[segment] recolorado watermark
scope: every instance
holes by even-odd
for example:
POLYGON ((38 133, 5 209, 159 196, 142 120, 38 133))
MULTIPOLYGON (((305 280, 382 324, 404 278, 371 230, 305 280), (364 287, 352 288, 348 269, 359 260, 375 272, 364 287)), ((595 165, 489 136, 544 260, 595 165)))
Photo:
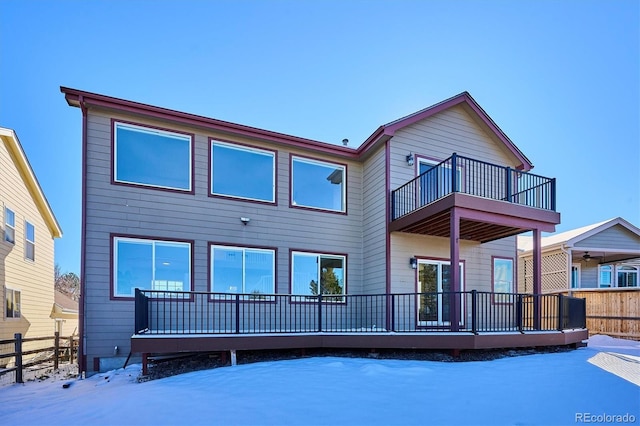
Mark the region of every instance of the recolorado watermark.
POLYGON ((636 416, 632 414, 628 413, 622 414, 608 414, 604 413, 600 414, 588 413, 585 412, 581 413, 575 413, 575 423, 610 423, 614 424, 635 423, 636 421, 636 416))

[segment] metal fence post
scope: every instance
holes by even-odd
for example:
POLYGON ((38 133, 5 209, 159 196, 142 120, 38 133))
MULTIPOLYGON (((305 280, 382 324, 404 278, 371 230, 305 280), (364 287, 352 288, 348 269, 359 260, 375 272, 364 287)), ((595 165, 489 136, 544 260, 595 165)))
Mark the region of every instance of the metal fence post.
POLYGON ((59 367, 60 346, 60 334, 57 330, 54 334, 54 370, 57 370, 59 367))
POLYGON ((235 329, 236 334, 239 334, 240 332, 240 295, 236 293, 235 298, 235 307, 236 331, 235 329))
POLYGON ((472 301, 472 333, 474 334, 478 334, 477 327, 477 289, 476 291, 475 289, 471 291, 472 301))
POLYGON ((74 362, 74 357, 73 353, 74 349, 74 339, 72 334, 69 338, 69 348, 70 364, 73 364, 74 362))
POLYGON ((517 294, 516 310, 517 322, 517 327, 519 332, 523 334, 523 314, 524 316, 523 307, 523 303, 522 294, 517 294))
POLYGON ((322 295, 320 292, 318 295, 318 332, 322 332, 322 295))
POLYGON ((510 166, 505 168, 506 174, 506 200, 509 202, 513 202, 511 198, 512 196, 512 185, 511 174, 511 170, 510 166))
POLYGON ((15 345, 15 363, 16 371, 15 375, 16 379, 16 383, 24 383, 23 378, 22 354, 22 333, 14 333, 15 345))
POLYGON ((558 294, 558 320, 557 329, 558 331, 562 331, 564 327, 564 299, 562 294, 558 294))

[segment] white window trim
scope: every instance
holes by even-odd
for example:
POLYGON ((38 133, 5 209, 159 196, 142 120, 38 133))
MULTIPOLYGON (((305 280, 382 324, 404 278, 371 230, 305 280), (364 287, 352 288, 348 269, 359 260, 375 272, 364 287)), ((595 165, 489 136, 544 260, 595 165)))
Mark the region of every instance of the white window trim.
POLYGON ((246 200, 267 203, 276 203, 276 152, 268 150, 229 143, 211 139, 211 181, 210 183, 211 187, 210 194, 216 196, 234 198, 242 200, 246 200), (231 149, 271 156, 272 162, 272 196, 270 200, 265 200, 261 199, 234 195, 218 193, 214 192, 213 159, 213 149, 214 145, 224 146, 231 149))
POLYGON ((221 249, 237 250, 242 252, 242 291, 237 293, 225 292, 219 292, 217 293, 230 294, 245 294, 246 290, 245 288, 246 284, 246 276, 245 253, 247 250, 257 252, 264 252, 272 254, 272 263, 271 267, 273 279, 273 285, 272 294, 276 294, 276 279, 275 272, 276 252, 274 249, 256 248, 248 246, 232 246, 216 244, 212 244, 210 251, 210 277, 209 288, 211 292, 213 292, 214 286, 214 251, 216 248, 221 249))
POLYGON ((193 187, 193 141, 192 136, 181 133, 163 130, 127 123, 114 121, 113 138, 114 138, 113 145, 113 180, 118 183, 155 188, 166 189, 185 192, 191 192, 193 187), (125 128, 143 133, 165 136, 171 138, 184 140, 188 142, 189 150, 189 184, 187 189, 153 184, 129 181, 118 178, 117 164, 118 146, 118 128, 125 128))
POLYGON ((611 288, 615 287, 615 269, 614 265, 608 264, 610 265, 598 265, 597 272, 597 282, 598 288, 611 288), (603 267, 610 267, 611 269, 610 276, 611 276, 609 285, 603 286, 601 279, 601 271, 603 267))
POLYGON ((22 294, 21 296, 22 291, 20 290, 15 289, 7 287, 5 289, 5 297, 3 302, 5 306, 4 309, 4 317, 9 320, 19 320, 22 316, 22 294), (10 291, 14 294, 14 302, 15 300, 15 293, 20 293, 20 297, 19 316, 8 316, 7 314, 6 303, 7 296, 10 291))
MULTIPOLYGON (((418 259, 418 269, 421 264, 430 264, 438 266, 438 285, 441 286, 442 266, 451 264, 450 260, 418 259)), ((417 296, 416 302, 416 323, 420 326, 438 326, 449 325, 452 321, 421 321, 419 317, 420 314, 419 309, 420 302, 419 301, 420 296, 417 296)), ((460 292, 464 292, 465 285, 464 262, 459 261, 460 281, 460 292)), ((465 308, 464 304, 465 302, 463 297, 460 305, 459 322, 459 326, 464 323, 465 308)), ((415 274, 418 293, 421 292, 419 280, 419 274, 415 274)), ((442 298, 438 298, 439 318, 442 311, 442 298)), ((438 292, 443 292, 442 287, 438 288, 438 292)))
POLYGON ((4 224, 5 228, 3 237, 3 241, 9 244, 15 245, 16 236, 15 215, 16 217, 15 211, 5 206, 4 211, 4 224), (7 221, 7 211, 10 211, 13 215, 14 221, 13 225, 9 225, 7 221), (7 229, 12 229, 13 231, 13 241, 11 241, 7 240, 7 229))
MULTIPOLYGON (((291 264, 291 293, 293 294, 295 271, 294 255, 295 256, 313 257, 317 259, 317 266, 318 280, 320 280, 321 274, 321 258, 339 259, 342 260, 343 268, 343 284, 342 282, 343 293, 336 295, 330 294, 322 295, 328 297, 343 296, 347 296, 347 256, 345 255, 322 253, 318 252, 292 251, 290 260, 291 264)), ((300 294, 303 296, 311 296, 315 297, 315 295, 307 294, 300 294)), ((320 286, 319 281, 317 286, 320 286)), ((339 302, 344 302, 344 299, 339 302)))
POLYGON ((290 200, 291 206, 298 208, 304 208, 324 211, 331 212, 346 213, 347 206, 346 205, 346 199, 347 187, 346 183, 347 179, 347 171, 345 165, 320 160, 305 158, 306 157, 291 156, 291 177, 290 200), (298 203, 294 199, 294 194, 295 178, 293 170, 294 169, 293 164, 297 161, 315 165, 332 167, 337 169, 341 169, 343 173, 343 180, 341 186, 342 189, 341 194, 341 201, 342 209, 333 209, 307 205, 298 203))
MULTIPOLYGON (((581 268, 581 264, 579 263, 572 263, 571 266, 571 274, 569 278, 569 288, 574 289, 580 289, 581 287, 581 273, 582 275, 581 268), (576 287, 572 287, 573 271, 573 270, 574 266, 577 270, 577 280, 576 287)), ((599 278, 599 273, 598 276, 599 278)))
POLYGON ((615 270, 615 275, 613 278, 614 283, 616 288, 636 288, 639 286, 632 287, 626 286, 628 287, 619 287, 618 284, 618 273, 622 272, 628 274, 635 274, 636 276, 636 283, 639 283, 640 273, 640 268, 638 267, 633 266, 629 265, 616 265, 615 270), (622 267, 632 268, 632 270, 620 270, 617 268, 624 268, 622 267))
POLYGON ((36 247, 35 236, 36 229, 35 224, 32 223, 26 220, 25 219, 24 236, 25 240, 24 255, 26 260, 33 262, 35 262, 35 251, 36 247), (27 255, 27 248, 30 242, 33 246, 33 258, 29 258, 27 255), (29 240, 28 237, 28 227, 29 225, 33 227, 34 236, 34 240, 29 240))
MULTIPOLYGON (((118 277, 118 242, 122 241, 126 242, 143 243, 151 244, 152 248, 152 265, 155 265, 155 257, 156 243, 179 246, 184 246, 188 247, 189 253, 189 280, 185 283, 186 289, 181 290, 187 292, 192 290, 193 275, 192 264, 192 244, 188 242, 164 240, 160 239, 148 238, 121 237, 117 236, 113 238, 113 292, 112 296, 115 298, 131 298, 135 296, 132 294, 118 294, 117 275, 118 277)), ((152 288, 155 281, 155 268, 152 267, 151 288, 140 289, 143 290, 156 290, 152 288)), ((157 296, 160 297, 161 293, 157 296)))

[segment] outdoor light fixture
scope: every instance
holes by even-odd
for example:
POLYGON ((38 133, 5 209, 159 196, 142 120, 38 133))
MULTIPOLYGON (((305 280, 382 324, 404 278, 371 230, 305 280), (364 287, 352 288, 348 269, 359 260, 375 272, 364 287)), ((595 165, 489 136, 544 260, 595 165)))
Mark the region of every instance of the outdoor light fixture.
POLYGON ((245 225, 246 225, 250 222, 250 218, 244 217, 240 217, 240 221, 245 225))
POLYGON ((406 157, 406 161, 408 166, 413 166, 414 164, 414 157, 412 153, 409 153, 406 157))
POLYGON ((413 258, 410 258, 410 262, 409 263, 412 269, 417 269, 417 259, 415 257, 411 257, 413 258))

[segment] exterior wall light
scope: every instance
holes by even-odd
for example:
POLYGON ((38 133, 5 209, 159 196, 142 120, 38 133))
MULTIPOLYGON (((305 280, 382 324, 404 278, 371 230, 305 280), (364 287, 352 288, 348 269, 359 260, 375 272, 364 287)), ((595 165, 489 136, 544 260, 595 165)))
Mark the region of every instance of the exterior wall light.
POLYGON ((413 166, 414 164, 414 157, 412 153, 409 153, 406 157, 406 161, 408 166, 413 166))
POLYGON ((411 257, 409 263, 412 269, 417 269, 417 265, 418 263, 416 258, 415 257, 411 257))
POLYGON ((250 218, 245 217, 241 217, 240 220, 244 225, 246 225, 250 222, 250 218))

